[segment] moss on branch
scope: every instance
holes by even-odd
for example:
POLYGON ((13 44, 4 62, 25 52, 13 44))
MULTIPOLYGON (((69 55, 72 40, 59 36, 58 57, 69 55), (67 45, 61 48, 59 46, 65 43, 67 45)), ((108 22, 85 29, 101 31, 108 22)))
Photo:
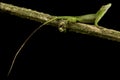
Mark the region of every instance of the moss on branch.
MULTIPOLYGON (((108 29, 100 26, 101 27, 95 27, 97 26, 81 23, 70 23, 66 25, 68 27, 66 27, 68 31, 73 31, 73 32, 85 34, 98 37, 101 38, 102 38, 115 41, 120 42, 120 31, 117 31, 112 29, 108 29)), ((28 9, 21 7, 15 6, 13 5, 0 2, 0 10, 4 12, 7 12, 13 15, 20 16, 18 17, 26 18, 31 20, 35 20, 35 21, 43 23, 50 20, 51 19, 55 17, 56 16, 53 16, 48 14, 42 13, 44 12, 39 12, 34 10, 28 9)), ((57 27, 58 27, 58 26, 60 23, 60 21, 56 20, 53 21, 46 25, 51 25, 57 27)), ((64 22, 65 21, 61 20, 62 21, 64 22)))

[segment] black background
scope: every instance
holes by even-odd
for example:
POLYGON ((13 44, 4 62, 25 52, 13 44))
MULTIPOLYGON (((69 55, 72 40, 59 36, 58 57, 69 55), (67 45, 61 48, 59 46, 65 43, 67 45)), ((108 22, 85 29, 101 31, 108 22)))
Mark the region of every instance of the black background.
MULTIPOLYGON (((119 67, 119 63, 120 43, 113 41, 108 40, 95 37, 81 34, 77 34, 72 32, 62 33, 60 33, 57 29, 50 26, 45 26, 32 37, 25 46, 17 58, 13 69, 11 74, 8 79, 11 80, 26 80, 30 79, 34 80, 47 79, 74 79, 78 78, 80 79, 84 77, 85 78, 93 79, 93 78, 97 77, 98 79, 104 77, 109 78, 107 77, 112 78, 113 74, 117 76, 116 71, 118 71, 119 67)), ((2 2, 9 3, 18 6, 24 7, 43 12, 53 15, 62 16, 62 15, 73 16, 77 16, 90 13, 94 13, 103 5, 111 2, 112 6, 107 13, 98 24, 106 27, 120 31, 119 19, 120 19, 119 13, 119 8, 120 6, 118 0, 2 0, 2 2)), ((20 18, 13 15, 11 15, 7 13, 0 12, 0 60, 0 80, 4 79, 5 80, 6 80, 6 75, 11 64, 14 55, 20 46, 30 33, 36 28, 42 24, 31 20, 20 18)))

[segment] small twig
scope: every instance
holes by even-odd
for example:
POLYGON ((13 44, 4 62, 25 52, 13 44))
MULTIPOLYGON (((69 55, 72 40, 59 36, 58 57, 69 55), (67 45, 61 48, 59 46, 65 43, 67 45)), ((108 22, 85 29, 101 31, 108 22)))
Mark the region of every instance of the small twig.
MULTIPOLYGON (((95 36, 106 39, 115 41, 120 42, 120 31, 112 30, 114 29, 109 29, 102 27, 97 27, 93 25, 86 24, 80 23, 69 23, 71 24, 67 24, 67 30, 79 33, 90 35, 95 36)), ((55 17, 56 16, 51 16, 51 15, 40 12, 34 11, 36 10, 27 9, 22 7, 18 7, 13 5, 0 2, 0 9, 5 12, 7 12, 13 15, 20 16, 18 17, 26 18, 31 20, 35 20, 35 21, 43 23, 50 20, 51 19, 55 17)), ((51 21, 48 25, 52 25, 53 26, 58 27, 58 26, 60 23, 60 21, 54 20, 55 21, 51 21)))

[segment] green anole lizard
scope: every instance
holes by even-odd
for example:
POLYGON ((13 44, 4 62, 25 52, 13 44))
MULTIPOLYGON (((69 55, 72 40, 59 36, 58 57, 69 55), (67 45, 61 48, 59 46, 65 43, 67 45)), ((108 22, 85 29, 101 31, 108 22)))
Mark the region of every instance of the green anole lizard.
POLYGON ((27 42, 34 34, 35 33, 43 26, 54 20, 59 19, 63 19, 68 21, 69 22, 75 22, 90 23, 94 23, 95 26, 98 26, 98 23, 108 10, 111 6, 113 4, 109 3, 105 5, 104 5, 98 10, 96 14, 90 14, 79 16, 58 16, 44 23, 33 31, 27 38, 20 47, 16 53, 13 60, 7 75, 8 77, 9 75, 10 74, 14 64, 17 56, 20 52, 24 46, 27 42))

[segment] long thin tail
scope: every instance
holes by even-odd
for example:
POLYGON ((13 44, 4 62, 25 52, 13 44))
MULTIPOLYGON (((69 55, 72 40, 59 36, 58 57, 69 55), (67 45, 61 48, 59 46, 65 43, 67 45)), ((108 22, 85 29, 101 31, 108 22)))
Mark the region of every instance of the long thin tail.
POLYGON ((34 30, 26 39, 20 47, 16 53, 13 59, 9 70, 7 74, 7 76, 9 76, 12 70, 14 64, 16 60, 16 58, 25 45, 32 36, 43 26, 56 19, 58 18, 56 17, 44 23, 34 30))

